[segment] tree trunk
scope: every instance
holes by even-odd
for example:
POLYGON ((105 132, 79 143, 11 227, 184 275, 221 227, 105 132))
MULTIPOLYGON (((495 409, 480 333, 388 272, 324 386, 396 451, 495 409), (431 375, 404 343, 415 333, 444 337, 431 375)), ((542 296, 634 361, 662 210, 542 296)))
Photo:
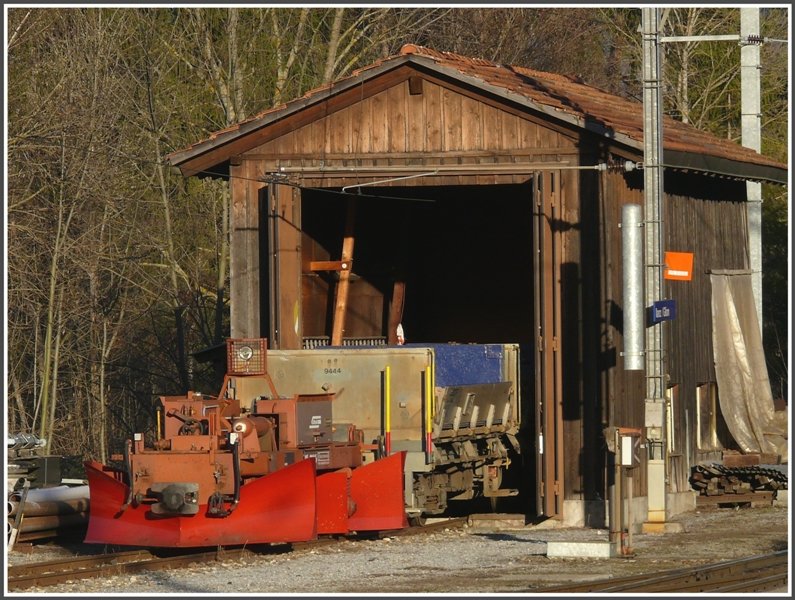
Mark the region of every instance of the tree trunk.
POLYGON ((51 395, 49 405, 49 412, 48 427, 45 431, 46 443, 46 453, 50 454, 52 450, 53 437, 55 429, 55 420, 58 395, 59 363, 63 324, 62 323, 62 309, 63 295, 62 292, 59 296, 57 311, 57 329, 53 359, 52 370, 52 378, 51 395))
POLYGON ((339 7, 335 9, 334 19, 331 30, 327 51, 326 61, 323 78, 324 83, 330 82, 334 74, 334 68, 337 58, 341 36, 341 31, 345 8, 339 7))
POLYGON ((229 227, 230 197, 229 186, 223 188, 222 195, 222 227, 220 244, 221 244, 218 266, 216 289, 216 303, 214 337, 214 343, 218 344, 222 342, 223 338, 223 323, 224 303, 226 288, 226 273, 227 263, 229 259, 229 238, 230 236, 229 227))
MULTIPOLYGON (((39 403, 41 407, 39 429, 40 437, 48 437, 48 449, 50 442, 47 431, 51 430, 51 424, 47 422, 54 410, 49 406, 50 400, 54 395, 52 388, 52 379, 58 379, 55 371, 57 360, 53 358, 53 331, 55 327, 56 311, 56 292, 58 285, 58 270, 60 258, 64 243, 75 209, 75 203, 72 202, 68 213, 64 218, 65 193, 64 189, 66 168, 65 149, 62 139, 61 158, 61 183, 58 213, 58 223, 53 248, 49 277, 49 285, 46 329, 44 342, 39 403)), ((61 336, 57 335, 56 349, 61 336)))

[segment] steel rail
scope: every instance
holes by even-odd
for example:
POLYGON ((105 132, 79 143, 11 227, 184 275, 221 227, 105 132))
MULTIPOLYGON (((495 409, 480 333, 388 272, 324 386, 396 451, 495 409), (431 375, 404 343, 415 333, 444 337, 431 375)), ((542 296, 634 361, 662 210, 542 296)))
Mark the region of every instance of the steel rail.
POLYGON ((553 593, 603 592, 608 593, 639 592, 697 592, 766 591, 786 585, 789 571, 788 564, 788 551, 784 550, 767 555, 756 556, 713 564, 653 573, 640 574, 623 577, 534 589, 529 591, 553 593))
POLYGON ((143 560, 154 556, 147 550, 134 550, 122 552, 71 557, 67 559, 58 559, 47 561, 9 566, 9 576, 19 577, 36 573, 61 570, 64 564, 68 564, 71 569, 91 568, 99 564, 105 564, 113 562, 127 562, 135 560, 143 560))
POLYGON ((192 564, 217 560, 235 559, 252 554, 251 550, 242 548, 238 549, 194 553, 158 558, 144 551, 137 558, 129 553, 110 554, 88 557, 73 557, 36 564, 20 565, 9 567, 7 581, 9 591, 16 591, 33 587, 46 587, 72 581, 103 576, 109 576, 179 568, 192 564))

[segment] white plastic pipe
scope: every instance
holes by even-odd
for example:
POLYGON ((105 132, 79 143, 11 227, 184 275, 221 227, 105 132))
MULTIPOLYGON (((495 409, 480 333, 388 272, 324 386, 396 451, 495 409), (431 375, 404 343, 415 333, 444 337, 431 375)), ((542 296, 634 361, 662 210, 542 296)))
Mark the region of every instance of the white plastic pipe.
MULTIPOLYGON (((68 486, 63 485, 49 488, 40 488, 30 489, 27 494, 26 501, 33 502, 54 501, 58 501, 80 499, 87 499, 90 497, 88 485, 74 486, 68 486)), ((14 492, 10 497, 11 500, 17 500, 21 498, 21 492, 14 492)))

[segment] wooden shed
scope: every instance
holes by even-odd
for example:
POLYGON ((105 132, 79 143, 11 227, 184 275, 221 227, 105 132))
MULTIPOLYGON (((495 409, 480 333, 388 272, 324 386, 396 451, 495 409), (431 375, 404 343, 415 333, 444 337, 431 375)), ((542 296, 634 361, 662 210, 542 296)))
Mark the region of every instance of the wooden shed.
MULTIPOLYGON (((281 106, 266 111, 167 157, 186 176, 229 178, 232 197, 231 337, 267 337, 274 348, 295 349, 368 340, 394 344, 399 322, 409 342, 514 342, 522 344, 524 405, 528 408, 524 444, 540 458, 527 469, 537 503, 527 511, 577 522, 599 522, 612 478, 609 427, 644 427, 644 373, 624 370, 621 221, 624 204, 643 204, 642 106, 567 77, 406 45, 401 52, 281 106)), ((721 425, 713 350, 711 272, 745 272, 750 265, 746 227, 746 179, 786 184, 787 167, 754 152, 667 118, 664 123, 664 247, 694 255, 691 281, 665 280, 665 296, 677 300, 677 317, 657 326, 666 327, 666 369, 670 391, 667 424, 668 493, 690 493, 689 466, 720 456, 721 448, 735 443, 721 425)), ((633 482, 636 498, 647 493, 643 468, 633 482)))

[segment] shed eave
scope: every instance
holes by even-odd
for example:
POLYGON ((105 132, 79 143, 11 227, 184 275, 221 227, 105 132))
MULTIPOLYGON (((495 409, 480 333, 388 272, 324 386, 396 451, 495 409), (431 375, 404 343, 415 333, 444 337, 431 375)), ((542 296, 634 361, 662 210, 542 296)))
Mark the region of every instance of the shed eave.
POLYGON ((665 150, 663 162, 665 167, 702 172, 706 174, 785 185, 788 183, 788 170, 770 165, 759 165, 710 155, 679 151, 665 150))

